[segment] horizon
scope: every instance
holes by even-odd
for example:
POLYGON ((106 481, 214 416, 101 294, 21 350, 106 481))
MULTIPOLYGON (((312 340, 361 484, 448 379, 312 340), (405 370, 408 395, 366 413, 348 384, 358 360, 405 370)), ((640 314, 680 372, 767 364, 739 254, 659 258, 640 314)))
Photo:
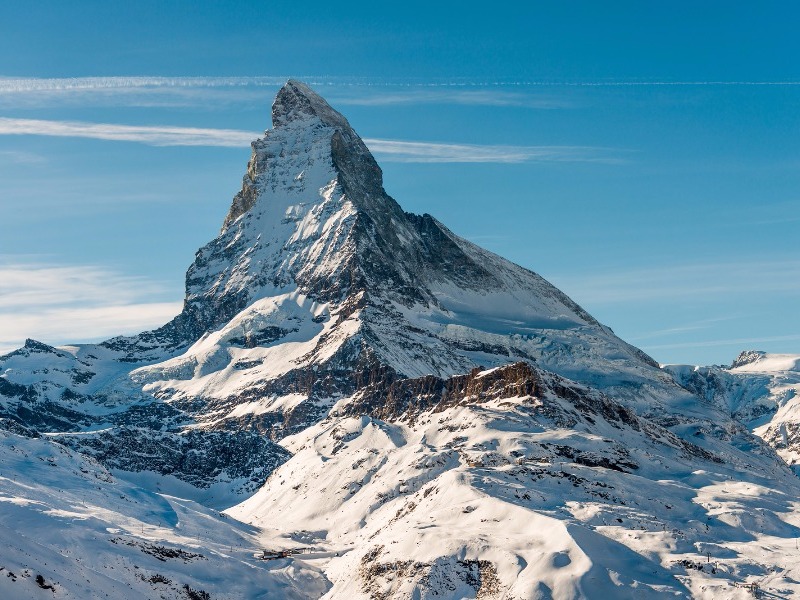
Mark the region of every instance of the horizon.
POLYGON ((216 236, 250 158, 248 142, 269 126, 269 107, 285 76, 258 73, 296 73, 348 119, 382 165, 385 190, 407 211, 432 214, 457 234, 542 275, 620 336, 662 363, 729 364, 744 349, 800 354, 798 223, 800 71, 792 61, 800 44, 789 27, 792 18, 776 19, 772 4, 758 12, 712 4, 682 21, 692 5, 680 2, 670 10, 620 3, 604 12, 586 3, 574 18, 564 8, 524 7, 518 23, 501 15, 449 14, 441 7, 432 7, 424 20, 386 8, 361 15, 355 6, 333 15, 321 5, 283 10, 239 5, 251 18, 242 24, 232 7, 186 13, 179 2, 112 8, 88 1, 73 8, 46 3, 39 8, 5 7, 0 32, 0 195, 5 214, 0 229, 0 353, 18 347, 28 336, 52 345, 95 341, 162 325, 180 309, 185 271, 196 249, 216 236), (264 66, 253 64, 251 38, 263 41, 264 66))

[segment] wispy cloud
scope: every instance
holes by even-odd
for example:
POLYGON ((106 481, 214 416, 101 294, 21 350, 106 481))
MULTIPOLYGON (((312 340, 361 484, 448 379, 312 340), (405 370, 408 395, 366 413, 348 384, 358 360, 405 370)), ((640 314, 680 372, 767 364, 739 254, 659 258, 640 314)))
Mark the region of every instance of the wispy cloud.
POLYGON ((572 107, 575 103, 564 98, 502 89, 463 89, 444 86, 440 87, 427 87, 419 89, 401 90, 388 89, 381 92, 360 89, 358 94, 341 95, 334 92, 329 98, 333 104, 363 106, 386 106, 432 104, 452 104, 482 106, 515 107, 523 107, 539 109, 555 109, 572 107))
POLYGON ((81 78, 0 78, 0 106, 10 108, 16 107, 37 108, 56 106, 127 106, 150 107, 215 107, 244 103, 252 104, 263 103, 272 92, 268 92, 263 88, 277 88, 287 80, 282 77, 85 77, 81 78))
POLYGON ((719 323, 731 321, 742 317, 740 316, 725 316, 721 317, 711 318, 649 332, 626 338, 628 342, 636 342, 680 335, 691 332, 707 330, 719 323))
MULTIPOLYGON (((387 162, 444 163, 513 163, 536 162, 591 162, 613 164, 625 162, 619 155, 621 151, 608 148, 584 146, 527 146, 459 144, 394 140, 368 138, 364 141, 376 155, 387 162)), ((173 126, 142 126, 80 122, 6 118, 0 118, 0 135, 33 135, 83 138, 141 143, 156 146, 197 146, 246 147, 259 134, 242 130, 179 127, 173 126)))
POLYGON ((392 162, 436 163, 514 163, 537 162, 591 162, 613 164, 619 164, 626 161, 618 156, 621 151, 607 148, 584 146, 527 146, 458 144, 377 139, 363 139, 373 152, 385 161, 392 162))
POLYGON ((259 135, 252 132, 239 130, 196 128, 168 126, 141 126, 93 123, 74 121, 62 121, 4 118, 0 118, 0 135, 37 135, 63 137, 75 137, 119 141, 137 142, 157 146, 208 146, 239 147, 246 146, 259 135))
POLYGON ((30 258, 22 261, 15 261, 11 258, 0 259, 0 310, 22 309, 28 306, 46 307, 75 303, 93 302, 100 298, 108 304, 124 303, 132 297, 153 295, 163 291, 162 286, 144 278, 121 275, 103 267, 79 265, 78 266, 50 264, 36 261, 30 258))
POLYGON ((800 81, 716 81, 712 80, 704 81, 659 81, 637 80, 611 80, 603 81, 598 81, 531 82, 522 85, 577 87, 645 87, 649 86, 672 87, 713 86, 717 87, 736 86, 800 86, 800 81))
POLYGON ((650 345, 646 346, 646 350, 661 349, 675 349, 688 348, 711 347, 720 347, 729 346, 741 349, 750 347, 754 344, 759 344, 800 340, 800 334, 758 337, 727 339, 698 341, 692 342, 685 342, 655 345, 650 345))
MULTIPOLYGON (((271 76, 265 77, 97 77, 44 79, 38 78, 0 78, 0 106, 33 108, 57 105, 111 105, 161 107, 218 106, 242 103, 266 103, 274 90, 284 84, 288 77, 271 76)), ((528 89, 517 84, 511 87, 461 81, 433 81, 422 83, 405 80, 384 81, 349 78, 306 77, 301 79, 320 90, 335 105, 382 106, 431 104, 451 104, 485 106, 510 106, 544 109, 566 108, 574 105, 573 101, 535 89, 528 89)))
POLYGON ((667 301, 678 299, 691 298, 696 301, 713 299, 722 296, 741 296, 745 294, 800 294, 800 260, 778 260, 748 261, 656 266, 646 269, 617 270, 607 271, 597 270, 590 275, 551 278, 559 287, 581 302, 590 305, 637 303, 656 300, 667 301))
POLYGON ((40 165, 45 163, 48 161, 45 157, 35 153, 25 151, 11 150, 2 150, 0 153, 0 162, 10 163, 20 165, 40 165))
POLYGON ((146 298, 165 295, 163 286, 144 278, 125 275, 102 267, 87 265, 77 266, 50 264, 10 257, 0 257, 0 353, 19 347, 28 336, 53 344, 83 341, 136 332, 162 325, 180 311, 181 302, 149 302, 146 298))
POLYGON ((48 78, 0 78, 0 94, 58 91, 118 89, 175 88, 210 87, 222 88, 231 87, 258 87, 282 85, 289 78, 280 76, 266 77, 131 77, 118 76, 112 77, 48 78))
MULTIPOLYGON (((540 109, 568 108, 574 106, 574 100, 552 90, 573 88, 666 87, 799 86, 800 81, 701 81, 613 80, 491 80, 452 78, 427 79, 413 78, 369 78, 312 76, 297 77, 324 92, 334 104, 372 106, 431 104, 451 104, 493 106, 513 106, 540 109)), ((22 78, 0 77, 0 107, 88 106, 211 107, 242 104, 253 105, 268 101, 273 89, 285 83, 287 76, 223 77, 147 77, 116 76, 112 77, 45 78, 22 78)))
MULTIPOLYGON (((294 77, 311 85, 320 86, 362 88, 448 88, 452 89, 481 87, 488 88, 498 87, 519 88, 529 87, 622 86, 800 86, 800 80, 645 80, 617 80, 613 79, 593 80, 525 80, 509 79, 421 78, 376 78, 303 75, 294 77)), ((273 87, 283 85, 290 77, 286 75, 229 77, 221 76, 186 76, 180 77, 134 76, 56 78, 26 78, 0 77, 0 94, 36 92, 84 90, 118 90, 149 89, 273 87)))

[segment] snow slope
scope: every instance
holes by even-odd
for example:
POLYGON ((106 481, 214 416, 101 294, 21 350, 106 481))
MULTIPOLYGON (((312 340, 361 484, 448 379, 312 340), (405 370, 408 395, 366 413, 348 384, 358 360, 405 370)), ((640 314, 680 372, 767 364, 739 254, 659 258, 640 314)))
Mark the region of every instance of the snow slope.
POLYGON ((329 584, 317 569, 299 561, 258 561, 252 555, 260 549, 256 530, 192 502, 152 492, 118 479, 95 461, 45 439, 33 439, 0 431, 0 539, 0 597, 5 599, 60 598, 82 600, 89 598, 188 598, 185 585, 198 592, 205 591, 213 598, 319 598, 329 584))
POLYGON ((365 405, 358 397, 340 400, 327 419, 282 442, 294 455, 272 474, 262 490, 227 513, 265 528, 264 539, 281 548, 310 543, 329 550, 333 556, 318 563, 334 585, 324 598, 751 598, 741 585, 753 582, 780 596, 800 592, 800 571, 794 545, 799 534, 798 481, 774 454, 755 445, 746 452, 736 447, 748 443, 746 432, 730 442, 712 440, 703 450, 581 385, 519 365, 489 372, 474 372, 466 385, 470 394, 442 401, 419 395, 390 421, 364 414, 365 405), (512 388, 533 393, 508 396, 512 388))

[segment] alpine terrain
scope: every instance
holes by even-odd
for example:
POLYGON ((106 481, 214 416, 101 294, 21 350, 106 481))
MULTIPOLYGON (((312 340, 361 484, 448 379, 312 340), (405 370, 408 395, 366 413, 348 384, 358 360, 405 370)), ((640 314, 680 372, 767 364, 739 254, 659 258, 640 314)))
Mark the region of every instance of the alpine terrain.
POLYGON ((543 278, 455 235, 432 216, 407 213, 383 189, 381 168, 346 119, 303 83, 290 79, 279 92, 272 107, 272 129, 252 144, 252 158, 218 236, 199 250, 187 273, 182 313, 159 329, 98 343, 55 347, 33 340, 0 359, 0 598, 494 598, 498 599, 790 597, 800 592, 800 481, 791 468, 800 457, 799 357, 745 352, 729 367, 664 366, 625 342, 543 278))

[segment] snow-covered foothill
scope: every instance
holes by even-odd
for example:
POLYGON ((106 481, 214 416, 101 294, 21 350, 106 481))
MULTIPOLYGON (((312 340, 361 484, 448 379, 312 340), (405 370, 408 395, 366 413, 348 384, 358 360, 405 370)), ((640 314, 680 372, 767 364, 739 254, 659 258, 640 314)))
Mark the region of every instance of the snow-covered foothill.
POLYGON ((205 592, 212 598, 318 598, 330 586, 319 570, 298 560, 261 561, 253 557, 260 549, 257 530, 191 501, 157 493, 120 480, 95 461, 41 437, 33 439, 0 431, 0 540, 0 597, 9 600, 52 597, 79 600, 90 598, 188 598, 185 585, 197 593, 205 592))
POLYGON ((800 355, 774 354, 751 350, 742 352, 730 366, 693 367, 686 365, 668 365, 664 367, 682 386, 698 395, 704 402, 722 409, 743 423, 757 435, 771 445, 785 461, 800 473, 800 355))
MULTIPOLYGON (((294 455, 273 473, 262 490, 226 513, 262 527, 264 539, 280 548, 311 544, 329 552, 316 562, 334 585, 324 598, 749 598, 745 585, 756 583, 764 590, 783 594, 800 592, 800 568, 794 550, 799 531, 800 482, 773 453, 753 454, 717 441, 706 451, 643 419, 587 387, 534 371, 533 395, 492 397, 491 387, 456 402, 441 401, 418 413, 412 406, 389 422, 350 409, 359 399, 341 399, 327 419, 282 442, 294 455)), ((494 370, 495 382, 519 380, 494 370)), ((474 379, 486 378, 486 371, 475 373, 474 379)))

